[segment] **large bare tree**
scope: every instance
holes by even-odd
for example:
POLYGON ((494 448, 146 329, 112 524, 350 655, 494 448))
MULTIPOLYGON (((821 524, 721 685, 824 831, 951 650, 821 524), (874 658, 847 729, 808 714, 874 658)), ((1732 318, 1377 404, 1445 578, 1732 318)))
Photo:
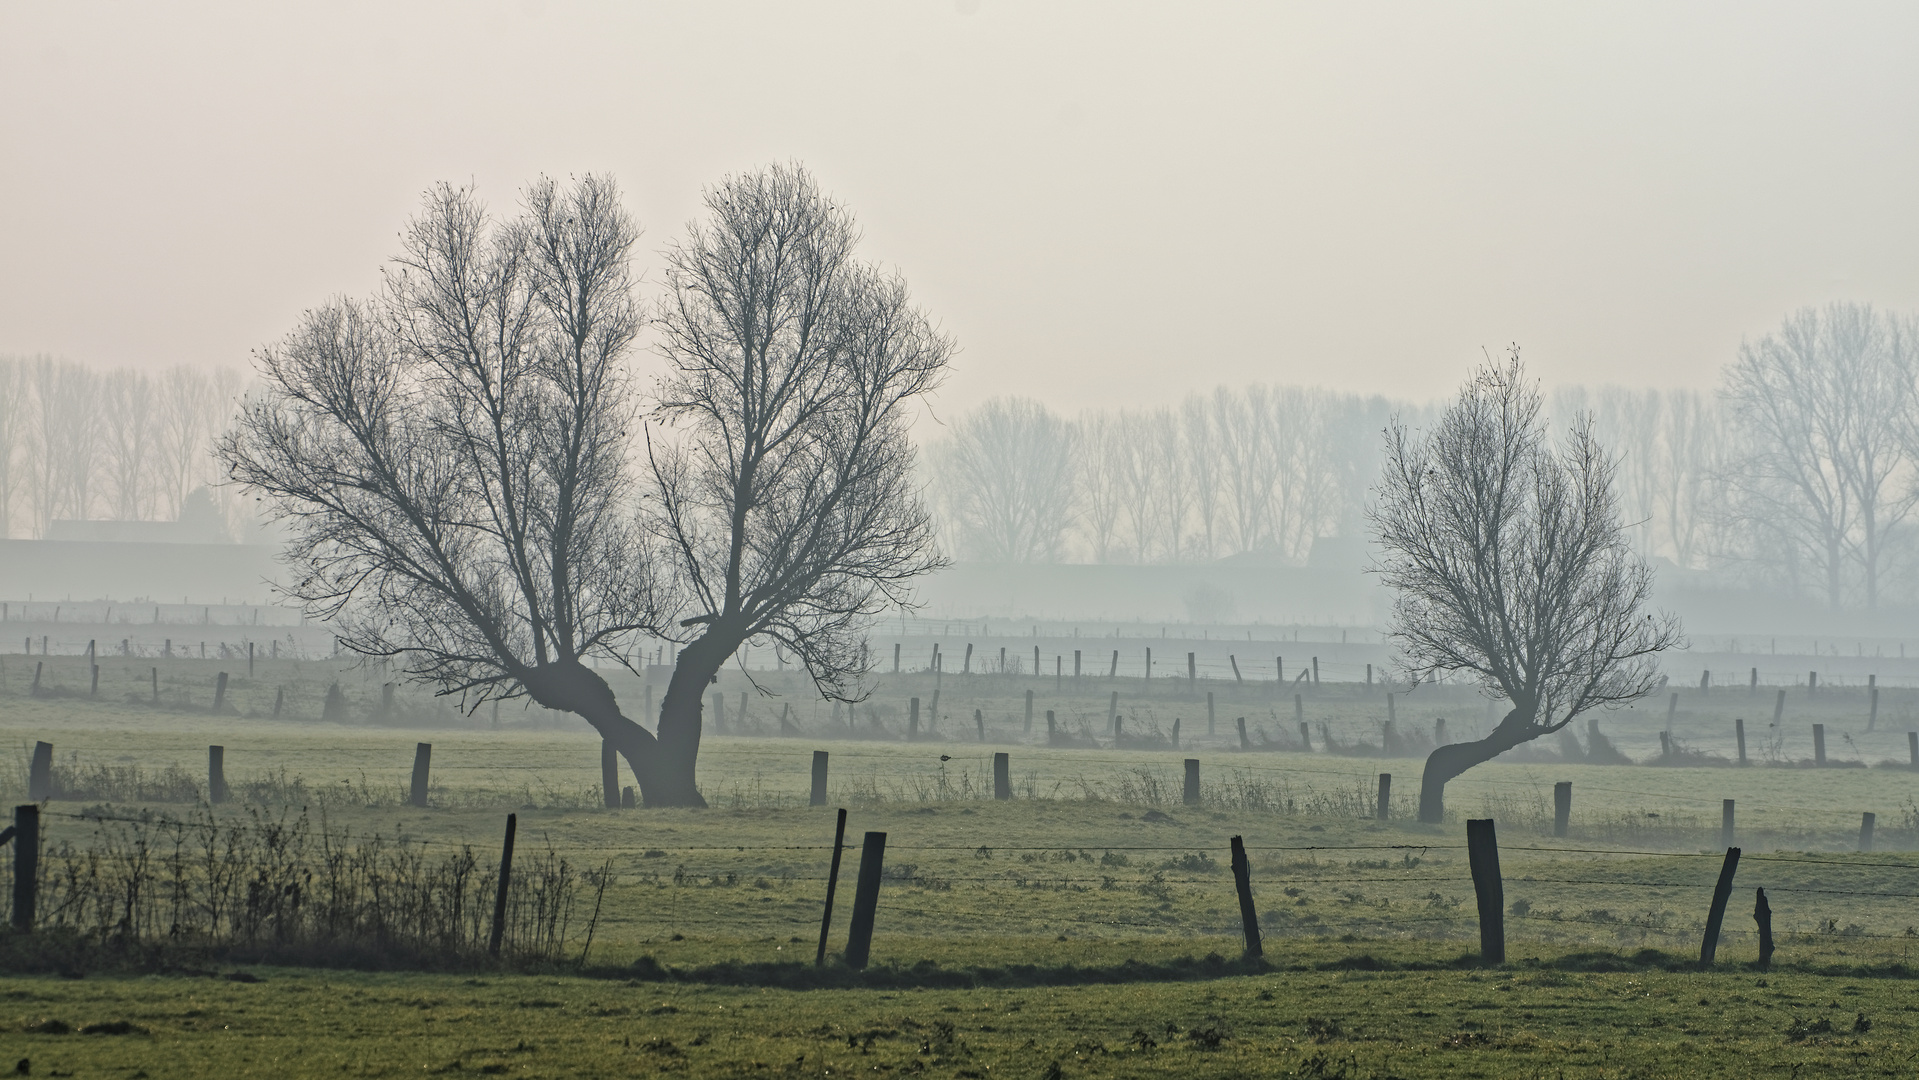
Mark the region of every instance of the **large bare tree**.
POLYGON ((941 379, 954 347, 910 301, 905 281, 855 258, 855 222, 797 166, 778 166, 728 179, 705 195, 708 217, 667 253, 667 295, 656 323, 669 371, 660 388, 651 458, 657 506, 653 529, 663 546, 686 617, 661 630, 683 643, 661 708, 658 732, 671 804, 704 805, 694 781, 705 691, 728 658, 748 642, 770 643, 802 664, 824 697, 855 700, 870 663, 864 627, 880 611, 909 600, 908 583, 941 563, 914 477, 908 410, 941 379))
POLYGON ((489 699, 520 697, 581 716, 628 760, 649 804, 680 786, 662 782, 655 736, 623 715, 606 681, 586 662, 595 656, 616 660, 621 639, 656 620, 644 538, 632 512, 625 446, 633 406, 623 362, 643 322, 630 286, 629 249, 638 235, 610 180, 590 176, 564 186, 543 180, 528 187, 519 217, 493 223, 471 190, 436 187, 407 229, 384 291, 371 301, 335 300, 308 312, 286 340, 257 354, 261 386, 219 448, 233 480, 270 501, 270 513, 290 524, 289 562, 298 575, 289 591, 317 617, 332 619, 343 644, 362 655, 401 658, 407 672, 474 707, 489 699))
POLYGON ((1512 708, 1484 739, 1438 747, 1426 760, 1420 798, 1420 820, 1442 821, 1447 781, 1517 745, 1558 731, 1583 712, 1636 700, 1655 686, 1657 654, 1683 640, 1675 617, 1645 612, 1653 580, 1648 566, 1631 552, 1613 491, 1614 467, 1582 416, 1555 447, 1541 418, 1541 396, 1525 376, 1516 346, 1504 363, 1487 362, 1429 432, 1416 434, 1397 421, 1386 430, 1386 465, 1370 517, 1381 553, 1376 570, 1396 593, 1391 632, 1401 667, 1416 681, 1444 673, 1465 673, 1512 708))

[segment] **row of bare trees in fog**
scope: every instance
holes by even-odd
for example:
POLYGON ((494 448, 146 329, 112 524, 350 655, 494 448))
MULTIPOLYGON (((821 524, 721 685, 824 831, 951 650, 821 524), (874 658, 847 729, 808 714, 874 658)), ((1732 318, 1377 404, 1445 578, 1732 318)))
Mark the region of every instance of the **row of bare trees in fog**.
MULTIPOLYGON (((1562 431, 1583 412, 1618 463, 1621 503, 1637 550, 1724 583, 1816 597, 1837 608, 1919 600, 1919 531, 1912 516, 1919 488, 1919 322, 1858 303, 1794 311, 1773 331, 1740 347, 1714 392, 1570 386, 1551 392, 1549 413, 1562 431)), ((1203 562, 1242 554, 1302 563, 1316 538, 1357 536, 1379 472, 1382 430, 1394 415, 1419 428, 1432 411, 1428 404, 1302 388, 1253 385, 1147 409, 1085 412, 1068 419, 1029 399, 999 398, 958 417, 926 456, 946 543, 956 557, 986 561, 1203 562)))
POLYGON ((234 369, 179 366, 152 373, 134 369, 101 370, 45 356, 0 357, 0 537, 42 536, 56 519, 176 520, 192 492, 218 481, 219 469, 211 453, 214 440, 230 419, 242 387, 242 375, 234 369))

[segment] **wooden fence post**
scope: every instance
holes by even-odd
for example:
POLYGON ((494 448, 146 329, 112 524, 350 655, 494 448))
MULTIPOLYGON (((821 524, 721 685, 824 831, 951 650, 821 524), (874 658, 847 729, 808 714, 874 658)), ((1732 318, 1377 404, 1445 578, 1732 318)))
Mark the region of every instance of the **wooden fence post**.
POLYGON ((1030 689, 1025 692, 1025 707, 1023 733, 1030 735, 1032 731, 1034 712, 1034 692, 1030 689))
POLYGON ((843 807, 838 812, 833 852, 829 874, 816 959, 816 968, 824 965, 831 923, 838 876, 842 859, 847 813, 843 807))
POLYGON ((1818 689, 1818 676, 1816 671, 1809 671, 1808 690, 1809 696, 1816 694, 1818 689))
POLYGON ((217 675, 214 699, 211 711, 218 714, 224 707, 228 681, 228 673, 220 671, 217 675))
POLYGON ((1752 667, 1750 673, 1749 694, 1756 696, 1758 684, 1758 676, 1757 667, 1752 667))
POLYGON ((51 772, 53 747, 51 743, 37 740, 30 763, 28 792, 30 800, 36 803, 50 799, 53 793, 51 772))
POLYGON ((1859 838, 1858 850, 1863 853, 1870 853, 1873 849, 1873 839, 1876 820, 1876 815, 1872 812, 1865 812, 1862 816, 1859 838))
POLYGON ((603 739, 601 751, 602 784, 603 792, 603 807, 615 809, 620 808, 618 754, 611 741, 603 739))
POLYGON ((1659 734, 1661 749, 1661 760, 1668 759, 1672 756, 1671 734, 1667 731, 1661 731, 1659 734))
POLYGON ((1187 655, 1187 663, 1189 683, 1189 692, 1197 692, 1196 653, 1189 651, 1187 655))
POLYGON ((914 696, 909 702, 909 717, 908 742, 917 740, 919 731, 920 699, 914 696))
POLYGON ((1239 669, 1234 655, 1229 655, 1229 661, 1235 677, 1236 684, 1243 684, 1243 678, 1239 669))
POLYGON ((1759 940, 1759 948, 1758 965, 1761 970, 1768 970, 1771 957, 1774 951, 1774 944, 1771 929, 1771 910, 1763 889, 1756 889, 1756 898, 1754 914, 1759 940))
POLYGON ((1505 960, 1503 885, 1500 873, 1494 821, 1490 819, 1474 819, 1467 822, 1467 834, 1470 870, 1475 890, 1480 924, 1482 962, 1493 965, 1502 964, 1505 960))
POLYGON ((1047 733, 1049 745, 1056 739, 1056 731, 1055 710, 1045 710, 1045 716, 1047 727, 1047 733))
POLYGON ((1722 804, 1722 823, 1721 848, 1731 848, 1735 839, 1735 799, 1723 799, 1722 804))
POLYGON ((1735 725, 1738 755, 1738 764, 1743 765, 1749 764, 1747 755, 1745 727, 1743 718, 1736 718, 1735 725))
POLYGON ((1378 779, 1376 818, 1383 821, 1389 820, 1390 796, 1392 777, 1390 773, 1379 773, 1378 779))
POLYGON ((1215 704, 1213 691, 1208 691, 1206 696, 1207 712, 1207 733, 1210 738, 1215 732, 1215 704))
POLYGON ((1082 650, 1076 649, 1074 651, 1075 661, 1074 674, 1076 690, 1080 684, 1082 669, 1082 650))
POLYGON ((1740 848, 1728 847, 1714 891, 1703 937, 1700 958, 1700 967, 1704 969, 1712 966, 1727 904, 1730 896, 1736 869, 1740 856, 1740 848))
POLYGON ((220 745, 209 745, 209 804, 218 804, 227 801, 228 791, 224 776, 224 747, 220 745))
POLYGON ((1117 707, 1118 691, 1113 691, 1110 696, 1109 703, 1109 728, 1117 733, 1118 712, 1117 707))
POLYGON ((1814 746, 1815 765, 1823 767, 1826 763, 1825 742, 1825 730, 1823 724, 1814 724, 1812 727, 1814 746))
POLYGON ((1185 806, 1198 806, 1200 801, 1200 759, 1189 759, 1184 759, 1184 780, 1182 801, 1185 806))
POLYGON ((1299 732, 1304 752, 1310 753, 1312 750, 1312 745, 1309 724, 1305 721, 1301 719, 1298 723, 1299 732))
POLYGON ((1250 750, 1251 746, 1247 731, 1245 717, 1238 717, 1236 722, 1241 750, 1250 750))
POLYGON ((1010 758, 1008 752, 998 752, 994 754, 993 767, 994 799, 1003 801, 1012 799, 1012 790, 1010 780, 1010 758))
POLYGON ((91 677, 90 690, 90 697, 97 697, 100 677, 100 666, 97 662, 90 664, 91 677))
POLYGON ((1876 675, 1869 675, 1869 715, 1867 733, 1871 733, 1875 730, 1879 701, 1879 692, 1876 686, 1876 675))
POLYGON ((1250 866, 1241 835, 1231 838, 1231 866, 1235 881, 1245 942, 1244 957, 1259 958, 1264 954, 1257 914, 1250 886, 1250 866))
POLYGON ((884 853, 887 833, 870 831, 865 834, 856 888, 855 902, 845 957, 847 966, 855 970, 863 970, 868 963, 878 897, 883 871, 884 853))
POLYGON ((248 669, 248 674, 250 679, 254 677, 255 667, 255 644, 250 640, 247 647, 248 669))
POLYGON ((44 660, 36 662, 33 679, 30 689, 30 694, 36 696, 40 693, 40 688, 44 664, 44 660))
POLYGON ((493 917, 489 941, 489 955, 497 958, 501 952, 506 924, 517 819, 517 814, 508 814, 506 822, 493 917))
POLYGON ((1911 767, 1919 771, 1919 731, 1908 731, 1909 754, 1911 767))
POLYGON ((1567 837, 1572 799, 1572 781, 1562 781, 1555 784, 1554 793, 1554 828, 1553 835, 1558 838, 1567 837))
POLYGON ((1673 730, 1677 704, 1679 696, 1677 692, 1672 692, 1669 698, 1669 707, 1665 727, 1665 731, 1669 733, 1673 730))
MULTIPOLYGON (((280 687, 276 689, 276 695, 273 709, 272 718, 276 720, 280 718, 283 706, 284 696, 284 687, 280 687)), ((498 701, 494 702, 495 710, 494 717, 495 721, 494 725, 497 730, 497 709, 498 701)))
POLYGON ((1172 748, 1176 751, 1180 749, 1180 742, 1182 721, 1180 717, 1175 717, 1172 727, 1172 748))
POLYGON ((1312 676, 1310 682, 1316 686, 1320 683, 1319 662, 1319 658, 1315 655, 1312 659, 1312 676))
POLYGON ((152 703, 158 705, 160 700, 158 688, 157 671, 157 667, 150 668, 151 689, 152 703))
POLYGON ((1434 733, 1434 741, 1436 746, 1450 745, 1447 733, 1447 720, 1443 717, 1435 718, 1434 733))
POLYGON ((1776 727, 1782 720, 1784 704, 1786 699, 1786 692, 1784 688, 1780 688, 1777 692, 1774 712, 1773 723, 1776 727))
POLYGON ((39 808, 36 804, 25 804, 15 808, 12 841, 14 848, 14 868, 12 926, 16 932, 30 932, 35 920, 37 896, 37 871, 40 851, 39 808))
POLYGON ((633 809, 637 807, 636 791, 634 786, 628 785, 621 788, 620 805, 622 809, 633 809))
POLYGON ((431 743, 420 742, 416 746, 416 756, 412 773, 409 803, 416 807, 426 807, 427 797, 429 783, 431 748, 431 743))
POLYGON ((823 806, 827 804, 827 794, 829 759, 829 752, 817 749, 812 755, 811 776, 810 806, 823 806))
POLYGON ((983 711, 979 709, 975 709, 975 719, 978 741, 982 744, 986 742, 986 734, 984 728, 983 711))

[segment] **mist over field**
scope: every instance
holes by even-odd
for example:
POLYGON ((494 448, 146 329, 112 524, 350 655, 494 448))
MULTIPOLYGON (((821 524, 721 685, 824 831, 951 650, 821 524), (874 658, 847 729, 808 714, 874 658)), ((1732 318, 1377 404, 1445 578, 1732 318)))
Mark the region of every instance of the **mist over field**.
POLYGON ((1902 1075, 1919 1027, 1907 998, 1919 876, 1919 166, 1919 14, 1909 5, 1336 5, 579 3, 47 6, 0 4, 0 775, 0 1048, 21 1075, 569 1075, 1304 1076, 1902 1075))

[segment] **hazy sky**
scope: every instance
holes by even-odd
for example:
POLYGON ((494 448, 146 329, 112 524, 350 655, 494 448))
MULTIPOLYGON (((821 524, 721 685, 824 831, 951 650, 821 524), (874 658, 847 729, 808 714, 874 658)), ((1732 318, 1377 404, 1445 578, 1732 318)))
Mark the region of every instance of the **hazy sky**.
POLYGON ((48 4, 0 0, 0 353, 49 352, 96 364, 238 363, 330 293, 366 293, 427 184, 471 180, 503 211, 533 175, 612 171, 645 229, 643 264, 697 212, 701 185, 774 159, 802 160, 863 222, 866 254, 897 266, 963 349, 941 413, 1005 392, 1033 393, 1060 407, 1150 403, 1220 382, 1299 382, 1420 397, 1448 392, 1485 347, 1517 340, 1545 379, 1709 387, 1743 336, 1762 333, 1792 306, 1842 297, 1919 308, 1919 4, 1133 4, 928 0, 866 3, 48 4))

